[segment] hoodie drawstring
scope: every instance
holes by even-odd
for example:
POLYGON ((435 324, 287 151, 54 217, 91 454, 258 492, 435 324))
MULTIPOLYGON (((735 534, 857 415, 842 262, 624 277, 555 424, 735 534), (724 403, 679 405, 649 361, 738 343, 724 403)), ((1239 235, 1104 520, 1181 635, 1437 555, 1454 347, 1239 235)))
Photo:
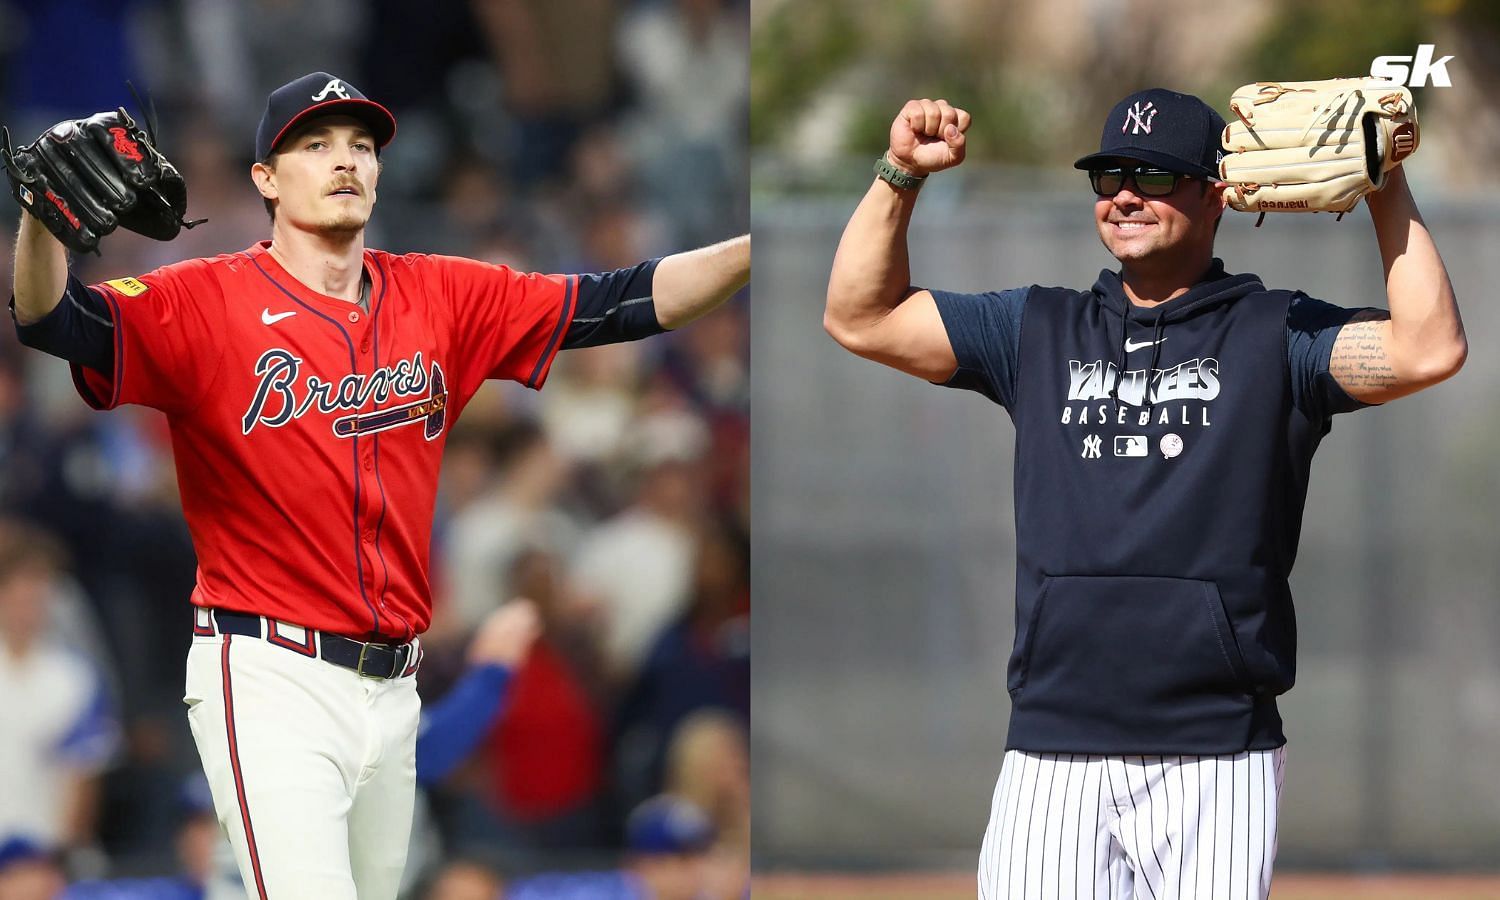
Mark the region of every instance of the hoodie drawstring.
POLYGON ((1155 325, 1153 348, 1151 359, 1145 374, 1144 404, 1148 423, 1150 414, 1154 407, 1154 393, 1152 389, 1152 380, 1160 361, 1161 344, 1164 340, 1164 332, 1167 316, 1158 314, 1155 325))
POLYGON ((1118 419, 1120 403, 1119 394, 1120 385, 1125 375, 1125 367, 1127 363, 1127 355, 1126 347, 1129 341, 1130 304, 1127 300, 1124 310, 1122 321, 1122 336, 1117 347, 1118 358, 1115 368, 1115 378, 1110 391, 1110 396, 1113 402, 1116 419, 1118 419))
MULTIPOLYGON (((1161 344, 1164 340, 1166 316, 1159 313, 1154 323, 1151 359, 1144 373, 1143 395, 1141 401, 1148 418, 1154 407, 1154 396, 1152 388, 1153 376, 1160 362, 1161 344)), ((1116 376, 1110 391, 1110 397, 1114 404, 1116 419, 1119 415, 1120 399, 1119 395, 1121 384, 1125 377, 1128 356, 1129 328, 1131 306, 1127 302, 1122 319, 1122 336, 1117 350, 1116 376)))

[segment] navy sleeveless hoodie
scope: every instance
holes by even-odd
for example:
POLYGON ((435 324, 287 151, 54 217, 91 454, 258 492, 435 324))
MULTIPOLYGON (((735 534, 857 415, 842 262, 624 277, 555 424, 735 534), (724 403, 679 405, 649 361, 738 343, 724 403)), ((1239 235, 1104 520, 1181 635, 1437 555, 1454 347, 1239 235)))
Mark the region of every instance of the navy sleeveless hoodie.
POLYGON ((1286 327, 1292 292, 1267 290, 1255 275, 1225 275, 1217 260, 1207 277, 1185 294, 1151 309, 1132 307, 1115 272, 1104 271, 1090 292, 1033 286, 1023 311, 1012 416, 1016 429, 1017 628, 1007 679, 1013 706, 1007 747, 1032 751, 1113 754, 1215 754, 1274 748, 1285 742, 1275 697, 1293 686, 1297 632, 1287 579, 1295 559, 1311 459, 1328 425, 1294 408, 1288 371, 1286 327))

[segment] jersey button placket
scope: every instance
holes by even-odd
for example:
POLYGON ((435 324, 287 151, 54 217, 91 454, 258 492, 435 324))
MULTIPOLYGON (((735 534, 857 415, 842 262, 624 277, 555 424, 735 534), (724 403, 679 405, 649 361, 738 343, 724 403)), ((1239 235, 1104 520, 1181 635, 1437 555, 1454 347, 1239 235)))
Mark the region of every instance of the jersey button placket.
MULTIPOLYGON (((361 551, 368 564, 365 570, 366 584, 370 590, 370 597, 383 611, 386 605, 380 590, 382 564, 378 550, 379 524, 382 502, 375 473, 376 463, 376 435, 366 435, 359 440, 358 456, 362 482, 365 488, 361 503, 360 532, 361 551)), ((368 344, 369 338, 368 334, 360 339, 361 351, 368 344)), ((362 370, 368 371, 368 367, 360 366, 362 370)))
POLYGON ((378 487, 374 479, 369 477, 375 470, 375 451, 373 439, 362 440, 358 453, 360 467, 365 474, 364 481, 367 491, 361 510, 362 538, 366 544, 374 544, 381 510, 378 487))
MULTIPOLYGON (((375 435, 369 435, 361 439, 359 449, 359 464, 367 490, 362 512, 361 546, 366 559, 371 562, 367 570, 368 584, 372 591, 372 599, 382 611, 387 608, 385 597, 379 590, 381 564, 377 547, 379 520, 382 504, 374 477, 376 445, 375 435)), ((351 309, 347 315, 348 322, 356 327, 349 329, 360 360, 356 370, 363 374, 369 373, 375 366, 371 359, 373 317, 351 309)))
MULTIPOLYGON (((372 343, 372 329, 374 321, 373 317, 358 310, 351 310, 348 314, 349 323, 358 327, 350 329, 351 337, 354 341, 358 354, 362 360, 367 360, 370 354, 372 343)), ((361 369, 367 370, 373 366, 367 364, 362 364, 361 369)))

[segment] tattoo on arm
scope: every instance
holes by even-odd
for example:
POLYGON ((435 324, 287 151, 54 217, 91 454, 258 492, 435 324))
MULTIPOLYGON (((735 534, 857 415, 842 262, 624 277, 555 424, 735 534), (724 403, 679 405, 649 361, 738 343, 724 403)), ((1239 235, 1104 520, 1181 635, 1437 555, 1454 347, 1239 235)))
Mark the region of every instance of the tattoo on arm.
POLYGON ((1362 313, 1354 317, 1341 328, 1333 349, 1329 370, 1347 392, 1357 396, 1362 392, 1386 390, 1398 384, 1398 379, 1386 348, 1390 328, 1388 312, 1381 311, 1362 313))

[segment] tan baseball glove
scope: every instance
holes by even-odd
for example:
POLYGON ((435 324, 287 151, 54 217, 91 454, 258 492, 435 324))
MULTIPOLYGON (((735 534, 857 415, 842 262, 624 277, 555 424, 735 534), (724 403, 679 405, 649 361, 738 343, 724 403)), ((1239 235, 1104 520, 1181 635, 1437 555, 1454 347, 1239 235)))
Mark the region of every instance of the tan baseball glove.
POLYGON ((1221 139, 1226 154, 1219 165, 1230 207, 1242 212, 1271 212, 1350 212, 1364 195, 1383 188, 1389 172, 1416 151, 1419 136, 1416 112, 1411 94, 1405 87, 1373 78, 1344 78, 1305 82, 1259 82, 1236 89, 1229 106, 1239 120, 1230 120, 1221 139))

